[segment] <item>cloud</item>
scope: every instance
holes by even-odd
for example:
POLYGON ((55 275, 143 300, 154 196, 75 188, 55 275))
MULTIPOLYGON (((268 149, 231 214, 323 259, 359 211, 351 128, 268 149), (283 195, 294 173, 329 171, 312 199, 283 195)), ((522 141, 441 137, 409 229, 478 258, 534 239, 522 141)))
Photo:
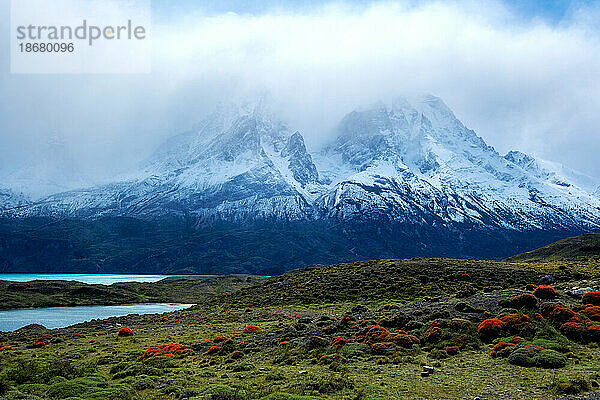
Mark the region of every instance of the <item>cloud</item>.
POLYGON ((346 112, 381 100, 386 101, 406 93, 425 92, 441 96, 463 122, 501 152, 517 149, 565 164, 599 177, 600 167, 596 160, 596 149, 600 147, 600 40, 594 22, 599 10, 588 7, 574 7, 566 18, 555 23, 519 16, 501 2, 475 2, 374 3, 365 7, 340 3, 293 11, 280 10, 256 14, 212 14, 201 12, 160 20, 152 28, 153 66, 150 75, 8 76, 6 60, 2 60, 0 153, 7 164, 43 141, 54 128, 62 131, 80 159, 103 173, 131 166, 165 138, 187 128, 207 114, 215 103, 267 90, 273 98, 280 114, 304 134, 313 149, 330 140, 334 126, 346 112))

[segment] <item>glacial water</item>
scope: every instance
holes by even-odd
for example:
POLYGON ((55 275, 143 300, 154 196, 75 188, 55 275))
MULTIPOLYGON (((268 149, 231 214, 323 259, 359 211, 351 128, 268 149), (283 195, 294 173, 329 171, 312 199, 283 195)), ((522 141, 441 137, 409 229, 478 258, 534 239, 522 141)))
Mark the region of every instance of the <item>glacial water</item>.
POLYGON ((44 326, 49 329, 60 328, 87 321, 94 319, 103 319, 115 316, 123 316, 131 314, 158 314, 180 310, 191 307, 191 304, 136 304, 134 305, 92 306, 58 307, 23 309, 17 309, 0 311, 0 331, 13 331, 30 324, 39 324, 44 326))
POLYGON ((19 282, 28 282, 36 280, 53 280, 76 281, 91 284, 99 284, 108 285, 121 282, 155 282, 170 277, 190 276, 199 277, 213 277, 216 275, 144 275, 140 274, 136 275, 126 274, 0 274, 0 280, 19 282))

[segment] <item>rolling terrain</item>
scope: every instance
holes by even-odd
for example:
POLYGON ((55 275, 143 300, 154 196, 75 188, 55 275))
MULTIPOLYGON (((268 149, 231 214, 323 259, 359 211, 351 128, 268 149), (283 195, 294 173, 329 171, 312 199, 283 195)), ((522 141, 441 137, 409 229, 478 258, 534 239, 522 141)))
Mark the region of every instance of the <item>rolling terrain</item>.
MULTIPOLYGON (((0 397, 8 399, 161 399, 227 400, 406 399, 593 399, 600 384, 598 349, 600 341, 600 260, 592 257, 546 262, 483 261, 448 259, 379 260, 326 266, 316 265, 258 281, 227 277, 220 283, 215 280, 198 282, 208 290, 191 309, 158 315, 135 315, 88 322, 61 329, 48 330, 40 325, 31 325, 14 332, 0 333, 0 397)), ((177 279, 148 284, 162 291, 162 286, 184 290, 189 282, 177 279)), ((568 241, 577 252, 577 244, 590 238, 582 237, 568 241)), ((561 254, 570 245, 560 242, 561 254)))

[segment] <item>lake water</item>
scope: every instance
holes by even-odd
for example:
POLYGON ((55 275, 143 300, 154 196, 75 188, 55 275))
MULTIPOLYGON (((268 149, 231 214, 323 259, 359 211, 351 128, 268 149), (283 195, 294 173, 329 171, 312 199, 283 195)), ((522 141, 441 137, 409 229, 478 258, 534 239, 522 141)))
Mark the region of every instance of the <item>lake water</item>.
POLYGON ((183 277, 187 276, 200 277, 213 277, 217 275, 146 275, 116 274, 0 274, 0 280, 19 282, 27 282, 37 280, 53 280, 76 281, 91 284, 98 284, 109 285, 113 283, 124 282, 155 282, 170 277, 183 277))
POLYGON ((87 321, 94 319, 103 319, 115 316, 124 316, 130 314, 157 314, 185 309, 191 307, 191 304, 137 304, 133 305, 57 307, 28 309, 21 309, 0 311, 0 331, 13 331, 30 324, 40 324, 49 329, 60 328, 87 321))

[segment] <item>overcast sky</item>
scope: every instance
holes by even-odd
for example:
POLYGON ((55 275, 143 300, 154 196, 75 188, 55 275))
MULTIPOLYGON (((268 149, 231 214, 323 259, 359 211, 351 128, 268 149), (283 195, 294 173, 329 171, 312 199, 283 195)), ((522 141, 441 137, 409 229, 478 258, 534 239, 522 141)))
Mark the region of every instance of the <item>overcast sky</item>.
POLYGON ((152 73, 139 75, 11 75, 9 55, 9 0, 0 0, 0 39, 0 172, 32 161, 56 131, 65 138, 77 163, 101 177, 129 168, 150 153, 162 140, 186 129, 209 113, 217 102, 268 90, 279 106, 277 111, 306 137, 309 147, 317 148, 329 139, 336 122, 348 111, 382 100, 386 101, 404 93, 429 93, 442 97, 459 118, 502 154, 515 148, 599 177, 600 121, 600 8, 592 2, 540 1, 407 2, 337 3, 279 1, 275 2, 246 1, 153 1, 152 73))

